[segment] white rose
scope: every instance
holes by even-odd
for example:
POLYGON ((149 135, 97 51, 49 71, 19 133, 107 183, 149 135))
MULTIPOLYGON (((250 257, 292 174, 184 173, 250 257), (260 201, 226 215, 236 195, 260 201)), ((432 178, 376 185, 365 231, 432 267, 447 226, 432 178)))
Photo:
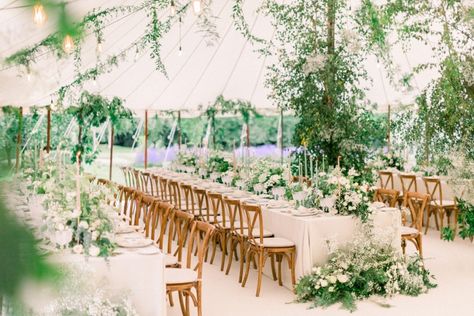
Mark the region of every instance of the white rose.
POLYGON ((66 228, 65 227, 62 223, 60 223, 56 225, 56 230, 61 231, 62 231, 66 228))
POLYGON ((81 254, 83 251, 83 245, 79 244, 75 245, 72 249, 73 253, 77 254, 81 254))
POLYGON ((321 287, 325 287, 328 286, 328 282, 327 281, 323 279, 322 281, 321 279, 320 285, 321 283, 321 287))
POLYGON ((328 281, 333 284, 337 282, 337 278, 336 277, 331 275, 332 276, 327 277, 328 281))
POLYGON ((89 228, 89 226, 87 222, 85 221, 80 221, 79 226, 79 228, 83 228, 84 230, 89 228))
POLYGON ((90 256, 97 257, 100 253, 100 248, 94 245, 91 245, 89 249, 89 254, 90 256))
POLYGON ((348 279, 347 275, 343 274, 342 275, 338 275, 337 278, 337 279, 340 283, 344 283, 348 282, 349 278, 348 279))
POLYGON ((96 240, 98 236, 98 232, 97 231, 93 231, 91 235, 91 239, 94 240, 96 240))
POLYGON ((330 291, 328 292, 334 292, 335 288, 332 286, 331 287, 330 286, 328 290, 330 291))

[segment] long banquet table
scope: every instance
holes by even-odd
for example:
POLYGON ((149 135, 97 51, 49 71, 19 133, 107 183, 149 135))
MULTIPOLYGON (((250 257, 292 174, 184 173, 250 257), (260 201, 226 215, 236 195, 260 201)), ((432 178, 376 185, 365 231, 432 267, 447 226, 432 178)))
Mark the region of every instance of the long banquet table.
MULTIPOLYGON (((166 291, 164 274, 165 268, 164 256, 158 248, 153 245, 143 248, 118 248, 116 254, 106 259, 99 257, 86 257, 81 254, 74 254, 68 249, 62 252, 53 253, 51 257, 52 262, 64 264, 73 268, 85 265, 92 274, 92 278, 98 280, 102 280, 106 291, 113 297, 125 295, 132 303, 134 308, 139 315, 150 316, 166 315, 166 291), (151 254, 146 254, 147 249, 155 249, 151 254)), ((41 199, 33 199, 28 208, 28 215, 30 226, 37 227, 41 226, 41 216, 44 211, 41 205, 41 199)), ((125 234, 130 237, 139 236, 139 233, 125 234)))
MULTIPOLYGON (((330 251, 329 247, 334 247, 351 241, 355 236, 360 221, 356 217, 325 214, 314 216, 301 217, 262 206, 263 221, 265 230, 269 230, 276 236, 285 238, 294 242, 296 246, 296 276, 300 277, 310 272, 314 265, 320 265, 327 262, 330 251)), ((401 251, 401 237, 400 233, 401 225, 400 211, 395 208, 385 208, 373 213, 373 232, 377 237, 382 238, 401 251)), ((250 193, 232 189, 223 185, 200 179, 187 174, 178 173, 165 169, 150 170, 163 177, 191 185, 212 192, 216 192, 233 197, 242 196, 242 200, 251 197, 250 193)), ((286 287, 291 288, 290 274, 288 269, 282 269, 283 282, 286 287)), ((271 276, 270 265, 266 265, 265 274, 271 276)))

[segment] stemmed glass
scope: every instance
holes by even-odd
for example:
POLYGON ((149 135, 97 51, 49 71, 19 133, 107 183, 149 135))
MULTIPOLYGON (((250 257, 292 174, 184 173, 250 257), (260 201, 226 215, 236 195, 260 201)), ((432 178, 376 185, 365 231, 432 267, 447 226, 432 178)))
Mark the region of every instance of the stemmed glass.
POLYGON ((285 188, 283 187, 276 187, 272 188, 272 193, 274 197, 275 200, 279 200, 283 198, 285 192, 285 188))
POLYGON ((306 196, 306 192, 302 191, 298 191, 300 192, 295 192, 293 195, 293 197, 296 203, 296 207, 298 208, 303 205, 303 201, 305 200, 306 196))

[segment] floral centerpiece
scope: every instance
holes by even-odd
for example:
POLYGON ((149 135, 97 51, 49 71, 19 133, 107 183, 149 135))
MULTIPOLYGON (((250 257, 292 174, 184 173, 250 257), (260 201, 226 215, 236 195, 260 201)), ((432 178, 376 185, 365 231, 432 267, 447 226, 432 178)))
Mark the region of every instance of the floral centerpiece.
POLYGON ((87 255, 109 257, 115 248, 114 237, 114 219, 119 215, 116 211, 108 202, 114 195, 111 189, 101 185, 91 182, 83 177, 80 182, 80 210, 77 209, 77 201, 76 184, 74 180, 74 176, 69 175, 63 179, 57 178, 50 178, 45 184, 47 193, 43 205, 45 210, 43 230, 50 241, 64 247, 72 247, 73 251, 78 254, 83 253, 87 255))
POLYGON ((297 302, 312 302, 314 307, 326 307, 336 303, 341 303, 343 307, 352 311, 356 310, 356 301, 375 295, 386 297, 390 297, 397 294, 416 296, 426 292, 436 286, 430 273, 424 266, 422 260, 417 256, 411 257, 406 260, 393 248, 388 244, 377 241, 372 237, 364 236, 332 252, 327 263, 320 267, 314 267, 311 273, 300 278, 296 286, 297 302))
POLYGON ((281 164, 271 161, 267 159, 259 159, 254 161, 250 164, 245 172, 245 178, 248 190, 252 192, 271 194, 273 188, 280 187, 286 187, 288 184, 288 175, 289 173, 287 167, 281 165, 281 164))
POLYGON ((386 153, 381 153, 377 154, 373 160, 369 162, 369 166, 377 170, 381 170, 393 168, 402 171, 404 170, 405 161, 401 155, 398 152, 391 150, 386 153))
POLYGON ((321 208, 327 212, 334 214, 347 215, 353 215, 358 217, 365 222, 369 217, 372 211, 371 205, 374 189, 366 182, 359 183, 359 173, 352 169, 347 172, 347 175, 343 175, 342 170, 337 167, 328 173, 322 172, 317 175, 312 184, 312 186, 308 191, 305 204, 309 207, 316 207, 321 208))

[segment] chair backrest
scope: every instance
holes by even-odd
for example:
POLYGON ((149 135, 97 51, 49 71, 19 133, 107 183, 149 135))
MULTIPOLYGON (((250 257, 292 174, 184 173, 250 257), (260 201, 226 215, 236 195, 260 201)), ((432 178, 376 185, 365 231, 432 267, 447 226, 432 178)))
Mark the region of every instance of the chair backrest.
MULTIPOLYGON (((175 252, 177 255, 178 261, 181 262, 182 260, 182 251, 184 244, 187 239, 190 230, 189 228, 194 219, 193 215, 183 211, 175 209, 172 215, 170 222, 170 226, 168 232, 168 253, 172 253, 172 242, 175 231, 178 239, 177 242, 177 248, 175 252)), ((187 247, 192 247, 189 243, 187 247)))
POLYGON ((199 215, 204 221, 209 222, 213 219, 212 215, 210 212, 209 202, 206 190, 194 187, 193 190, 194 195, 196 199, 196 205, 199 212, 199 215))
MULTIPOLYGON (((134 225, 138 225, 142 226, 146 228, 148 226, 147 222, 149 219, 150 213, 153 213, 157 203, 158 203, 158 200, 152 196, 148 195, 143 192, 137 192, 138 200, 137 209, 134 218, 134 225)), ((146 237, 149 237, 149 232, 145 232, 146 237)))
POLYGON ((378 171, 380 183, 380 188, 387 189, 394 189, 393 172, 380 170, 381 171, 378 171))
POLYGON ((430 194, 424 194, 416 192, 406 192, 406 203, 413 217, 411 226, 415 228, 420 232, 422 231, 422 227, 424 212, 428 206, 430 199, 430 194))
POLYGON ((194 268, 198 273, 198 279, 201 280, 202 278, 202 272, 204 257, 208 247, 210 238, 215 228, 210 224, 205 222, 199 221, 193 221, 191 232, 189 236, 189 243, 187 249, 186 267, 191 269, 192 263, 193 252, 196 245, 197 249, 198 261, 194 268))
POLYGON ((219 223, 219 226, 223 227, 230 227, 227 221, 229 219, 226 213, 223 200, 222 194, 219 193, 209 192, 207 194, 210 203, 211 223, 219 223), (218 221, 218 217, 219 213, 221 215, 221 219, 222 220, 218 221), (227 222, 227 226, 226 225, 227 222))
POLYGON ((140 171, 138 169, 134 169, 133 167, 131 174, 132 173, 134 181, 134 188, 140 191, 143 191, 141 183, 140 175, 140 171))
POLYGON ((230 217, 230 226, 231 230, 235 233, 240 233, 240 235, 244 235, 244 227, 246 227, 242 224, 245 222, 242 211, 241 202, 239 199, 233 199, 226 197, 224 197, 224 201, 230 217), (240 224, 236 226, 236 223, 240 224))
POLYGON ((147 222, 147 228, 150 232, 150 238, 155 241, 159 248, 163 250, 164 240, 165 234, 167 229, 170 229, 170 225, 174 210, 174 208, 171 204, 166 202, 158 201, 155 208, 154 207, 153 212, 150 212, 147 222), (158 236, 156 239, 156 234, 158 236))
POLYGON ((124 166, 121 166, 120 169, 122 170, 124 177, 125 185, 128 187, 132 186, 131 185, 129 176, 128 167, 124 166))
POLYGON ((139 171, 140 180, 141 184, 141 188, 143 192, 148 193, 146 194, 154 195, 152 191, 151 177, 149 172, 143 171, 139 171))
POLYGON ((167 201, 170 200, 168 192, 169 192, 168 185, 168 179, 164 177, 159 176, 158 181, 159 181, 159 185, 160 195, 161 200, 167 201))
POLYGON ((441 185, 441 180, 437 177, 423 177, 423 180, 425 184, 426 191, 429 195, 431 200, 436 204, 442 206, 443 197, 441 185))
POLYGON ((151 179, 150 180, 151 185, 152 195, 156 196, 156 197, 161 199, 159 180, 159 176, 157 174, 151 173, 150 176, 151 179))
POLYGON ((181 200, 181 193, 178 182, 177 182, 173 180, 169 180, 168 183, 168 192, 170 201, 176 208, 181 209, 182 209, 181 200))
POLYGON ((108 186, 112 185, 112 182, 111 181, 107 179, 99 178, 98 180, 97 178, 97 183, 101 185, 108 186))
POLYGON ((135 212, 135 206, 136 208, 135 200, 135 196, 137 192, 134 188, 128 187, 123 187, 123 189, 121 190, 119 199, 121 207, 121 214, 130 216, 130 214, 135 212))
POLYGON ((398 200, 399 192, 400 191, 389 189, 385 189, 379 188, 375 191, 374 200, 374 201, 383 203, 390 207, 395 207, 398 200))
POLYGON ((263 220, 261 208, 259 205, 250 205, 242 202, 242 206, 243 213, 245 217, 245 223, 247 227, 247 235, 248 241, 254 244, 258 241, 263 244, 263 220), (259 232, 258 236, 254 236, 254 232, 258 232, 259 232))
POLYGON ((195 208, 195 202, 193 190, 191 185, 181 183, 180 185, 182 192, 184 196, 185 201, 185 205, 184 209, 189 212, 193 212, 191 213, 194 214, 195 208))
POLYGON ((399 174, 399 177, 402 189, 404 196, 406 192, 418 192, 416 175, 412 174, 399 174))

